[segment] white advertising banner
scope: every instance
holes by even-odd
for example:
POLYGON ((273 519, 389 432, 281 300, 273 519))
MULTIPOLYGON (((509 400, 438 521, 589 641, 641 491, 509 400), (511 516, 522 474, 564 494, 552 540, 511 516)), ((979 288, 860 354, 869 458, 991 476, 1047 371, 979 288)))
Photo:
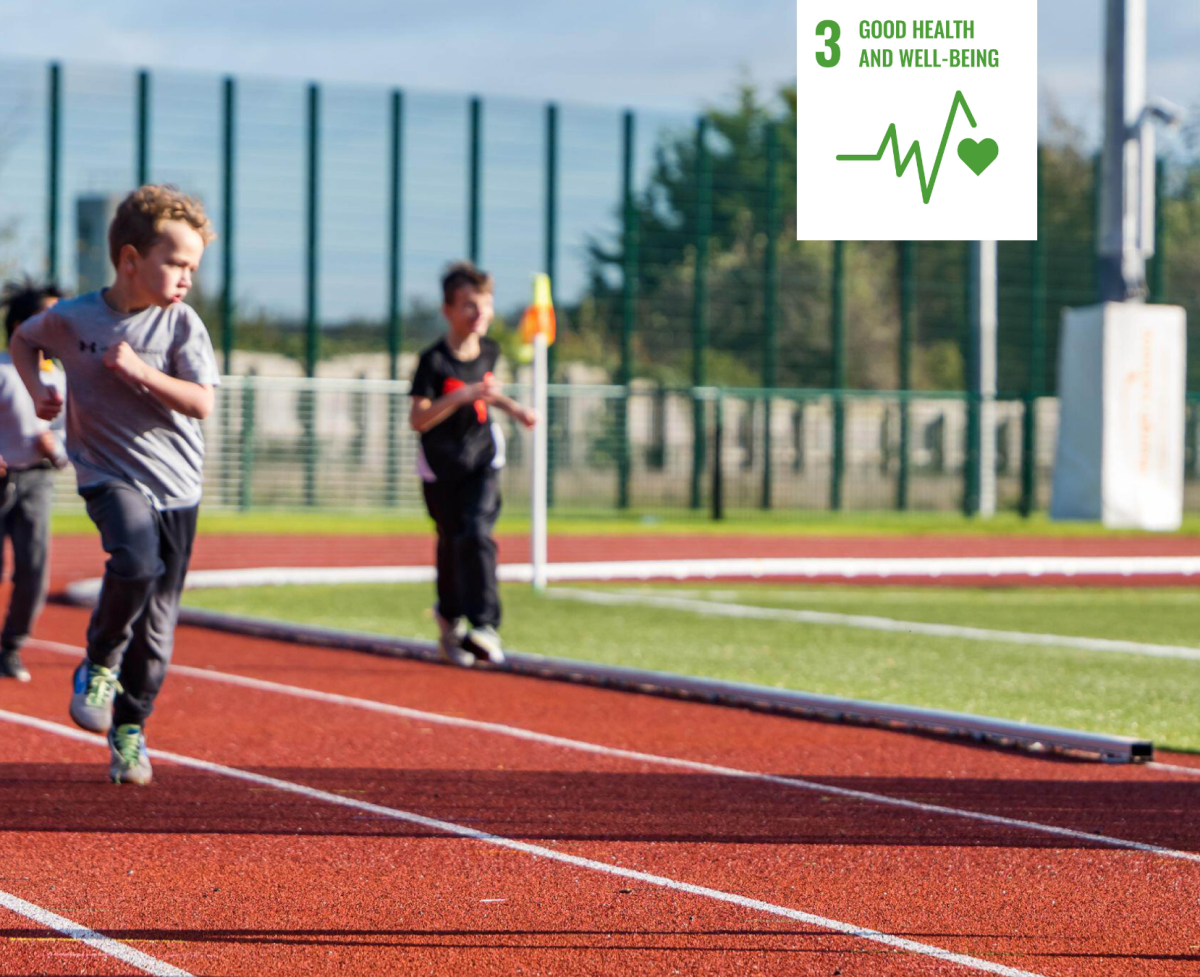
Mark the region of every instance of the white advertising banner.
POLYGON ((1185 310, 1172 306, 1108 303, 1064 313, 1059 362, 1060 424, 1055 465, 1051 514, 1054 519, 1100 519, 1107 527, 1173 531, 1182 524, 1186 338, 1185 310))

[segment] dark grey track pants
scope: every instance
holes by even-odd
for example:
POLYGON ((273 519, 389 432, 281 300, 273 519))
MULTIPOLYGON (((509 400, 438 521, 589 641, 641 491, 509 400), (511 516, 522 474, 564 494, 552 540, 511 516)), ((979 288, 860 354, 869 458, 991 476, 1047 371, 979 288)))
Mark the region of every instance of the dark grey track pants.
POLYGON ((5 536, 11 541, 13 554, 12 591, 6 618, 0 638, 0 651, 16 651, 24 644, 45 602, 48 574, 50 512, 53 492, 54 472, 48 469, 39 468, 12 472, 0 480, 0 561, 5 536))
POLYGON ((136 487, 122 483, 111 483, 83 491, 89 515, 100 531, 102 546, 109 556, 97 605, 87 631, 87 654, 92 663, 118 669, 122 690, 114 700, 113 724, 143 723, 150 715, 166 674, 172 653, 181 595, 194 541, 199 507, 158 512, 136 487))
POLYGON ((423 484, 427 508, 437 527, 436 557, 438 612, 450 621, 465 616, 473 626, 500 626, 501 606, 496 579, 497 547, 492 535, 501 507, 501 499, 497 472, 490 467, 455 481, 440 481, 423 484))

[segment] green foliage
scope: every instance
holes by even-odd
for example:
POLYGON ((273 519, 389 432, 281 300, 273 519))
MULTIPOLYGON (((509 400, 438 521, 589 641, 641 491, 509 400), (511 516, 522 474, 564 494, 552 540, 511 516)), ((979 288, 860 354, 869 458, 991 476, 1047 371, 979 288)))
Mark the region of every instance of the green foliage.
MULTIPOLYGON (((1200 241, 1200 169, 1189 168, 1168 183, 1169 195, 1164 203, 1165 238, 1158 243, 1164 263, 1165 301, 1183 305, 1188 313, 1188 349, 1200 349, 1200 241)), ((1189 391, 1200 388, 1200 359, 1189 357, 1187 381, 1189 391)))
MULTIPOLYGON (((707 240, 707 373, 712 383, 758 382, 763 375, 767 230, 766 133, 770 128, 779 140, 777 257, 776 382, 779 386, 826 387, 832 384, 830 244, 796 241, 796 90, 793 85, 768 96, 742 84, 729 105, 706 109, 711 187, 711 233, 707 240)), ((1051 105, 1042 130, 1039 248, 1030 242, 1001 242, 999 252, 1000 319, 999 384, 1002 393, 1053 392, 1061 309, 1096 301, 1096 163, 1085 136, 1051 105), (1044 290, 1039 308, 1034 306, 1039 252, 1044 290)), ((634 375, 684 383, 691 378, 699 206, 697 141, 694 130, 660 132, 650 175, 635 199, 639 243, 636 322, 633 339, 634 375)), ((963 242, 919 242, 915 247, 916 320, 912 340, 913 385, 918 389, 963 389, 969 324, 969 248, 963 242)), ((899 297, 897 247, 888 241, 847 244, 844 298, 848 381, 851 387, 887 389, 898 384, 899 297)), ((1200 171, 1192 163, 1168 180, 1163 204, 1166 299, 1184 305, 1200 338, 1200 171)), ((587 305, 566 315, 590 336, 578 349, 564 343, 561 359, 585 352, 615 372, 620 328, 622 241, 619 232, 610 241, 591 241, 592 289, 587 305)), ((1189 378, 1200 380, 1200 365, 1189 378)))

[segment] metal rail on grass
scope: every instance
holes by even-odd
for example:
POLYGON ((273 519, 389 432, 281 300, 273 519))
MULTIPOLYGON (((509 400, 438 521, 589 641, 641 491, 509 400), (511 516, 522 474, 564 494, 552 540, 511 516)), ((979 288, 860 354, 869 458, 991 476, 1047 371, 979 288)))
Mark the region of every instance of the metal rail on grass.
MULTIPOLYGON (((1131 763, 1153 760, 1154 749, 1151 741, 940 710, 845 698, 567 659, 512 652, 502 670, 513 674, 696 701, 763 712, 869 725, 886 729, 965 737, 973 741, 1032 750, 1080 753, 1096 756, 1108 762, 1131 763)), ((442 662, 434 642, 261 619, 185 607, 180 613, 180 623, 251 636, 433 662, 442 662)))

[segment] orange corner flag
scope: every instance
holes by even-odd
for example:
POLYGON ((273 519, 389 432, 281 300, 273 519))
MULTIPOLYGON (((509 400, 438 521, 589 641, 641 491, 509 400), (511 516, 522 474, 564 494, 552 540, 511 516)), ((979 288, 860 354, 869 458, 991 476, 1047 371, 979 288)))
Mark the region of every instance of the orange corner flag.
POLYGON ((545 336, 547 345, 553 344, 556 333, 556 322, 552 299, 550 277, 546 274, 540 273, 535 276, 533 302, 524 313, 521 324, 521 334, 522 342, 527 344, 532 343, 535 336, 541 334, 545 336))

